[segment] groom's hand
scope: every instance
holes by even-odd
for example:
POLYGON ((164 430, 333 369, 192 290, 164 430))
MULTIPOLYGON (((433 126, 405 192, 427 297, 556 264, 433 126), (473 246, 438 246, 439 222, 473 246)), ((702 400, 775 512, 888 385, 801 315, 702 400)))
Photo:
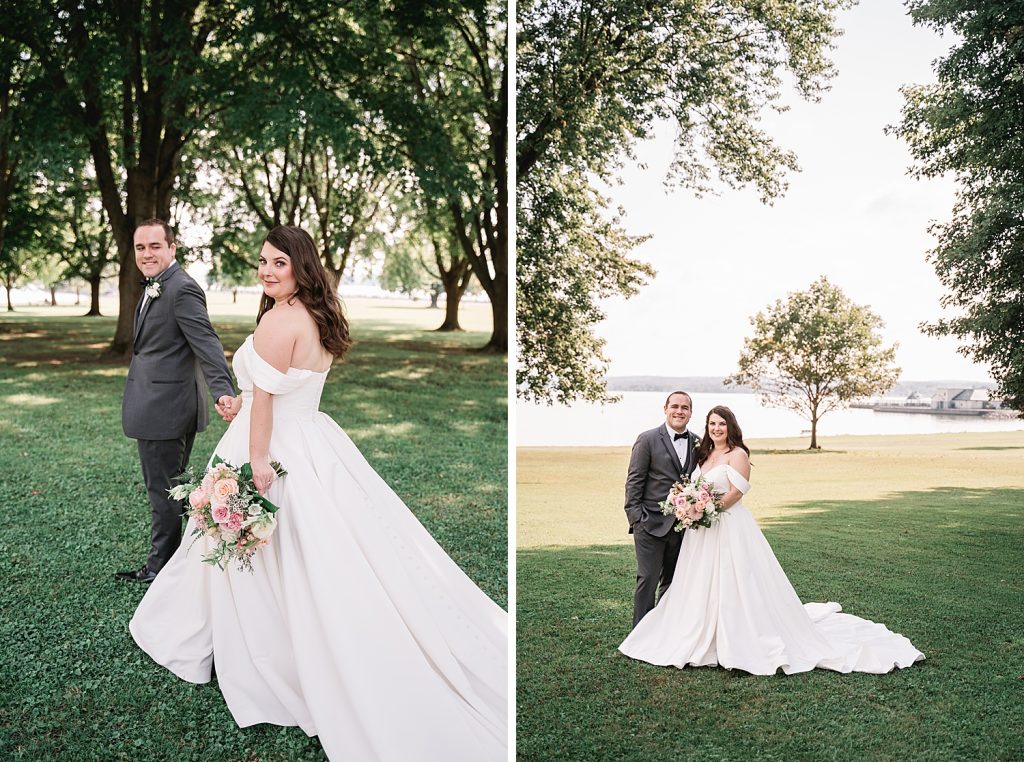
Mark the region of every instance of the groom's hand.
POLYGON ((234 419, 240 411, 242 406, 242 396, 232 397, 227 394, 218 399, 215 407, 219 415, 226 421, 230 421, 234 419))

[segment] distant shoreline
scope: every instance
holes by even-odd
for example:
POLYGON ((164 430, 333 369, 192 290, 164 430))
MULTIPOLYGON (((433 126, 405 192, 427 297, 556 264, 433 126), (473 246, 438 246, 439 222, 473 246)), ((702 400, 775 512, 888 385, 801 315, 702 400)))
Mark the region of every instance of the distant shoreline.
MULTIPOLYGON (((695 393, 732 394, 743 393, 756 393, 751 387, 743 385, 724 385, 725 377, 715 376, 682 377, 660 376, 609 376, 605 380, 609 392, 668 392, 679 389, 695 393)), ((995 389, 995 383, 990 380, 983 381, 947 380, 901 380, 885 393, 889 397, 906 397, 913 393, 930 398, 938 389, 949 388, 995 389)))

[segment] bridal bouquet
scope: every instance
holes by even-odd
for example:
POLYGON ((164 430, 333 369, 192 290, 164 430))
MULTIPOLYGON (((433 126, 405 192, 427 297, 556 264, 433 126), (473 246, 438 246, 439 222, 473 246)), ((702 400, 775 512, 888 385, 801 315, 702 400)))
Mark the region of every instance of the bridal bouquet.
MULTIPOLYGON (((238 560, 239 568, 252 572, 252 557, 257 549, 268 544, 276 526, 275 514, 279 508, 258 492, 252 480, 252 469, 249 463, 236 467, 214 455, 212 463, 202 478, 198 479, 190 468, 183 476, 187 481, 169 490, 170 497, 176 500, 187 499, 189 506, 187 514, 194 522, 196 539, 205 534, 214 542, 214 549, 204 556, 203 561, 224 570, 231 559, 238 560)), ((287 473, 278 462, 271 462, 279 478, 287 473)))
POLYGON ((660 504, 663 515, 674 515, 679 520, 673 529, 678 532, 685 529, 710 528, 720 519, 720 513, 723 509, 722 502, 723 493, 714 489, 701 474, 695 480, 687 476, 680 482, 673 484, 667 499, 660 504))

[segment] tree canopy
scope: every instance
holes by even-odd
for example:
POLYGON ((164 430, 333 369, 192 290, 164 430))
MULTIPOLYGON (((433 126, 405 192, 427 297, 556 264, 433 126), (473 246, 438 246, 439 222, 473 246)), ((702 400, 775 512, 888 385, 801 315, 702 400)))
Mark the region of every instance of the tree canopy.
POLYGON ((933 85, 904 87, 905 102, 901 124, 894 129, 907 142, 916 161, 914 172, 922 178, 952 174, 958 182, 957 200, 949 220, 932 226, 938 242, 928 256, 947 291, 941 303, 955 314, 922 326, 933 335, 952 335, 964 342, 960 352, 989 366, 1008 407, 1024 410, 1024 167, 1024 6, 992 0, 917 0, 908 4, 915 23, 953 34, 956 41, 949 53, 934 64, 937 80, 933 85))
POLYGON ((592 329, 604 317, 597 300, 608 295, 633 295, 653 272, 629 254, 640 239, 627 237, 590 180, 610 180, 636 141, 651 137, 658 122, 671 121, 676 131, 676 153, 668 181, 702 194, 722 183, 729 187, 753 185, 767 202, 786 190, 785 174, 797 168, 795 155, 777 144, 760 124, 765 109, 784 110, 780 100, 784 76, 804 98, 817 99, 833 71, 826 54, 837 33, 835 14, 846 0, 729 0, 691 4, 676 0, 550 0, 525 0, 519 4, 517 111, 517 330, 521 348, 517 381, 521 397, 539 400, 605 399, 603 375, 607 363, 592 329), (576 230, 559 230, 566 219, 587 221, 576 230))
MULTIPOLYGON (((79 143, 91 162, 90 178, 116 243, 121 313, 111 349, 121 355, 130 349, 132 313, 141 291, 131 246, 132 230, 144 218, 185 216, 212 229, 211 240, 200 245, 219 276, 240 283, 259 230, 278 224, 301 224, 314 236, 331 276, 338 281, 351 263, 385 248, 385 238, 402 225, 413 228, 423 220, 399 221, 391 208, 396 196, 426 196, 430 204, 405 203, 405 212, 441 208, 447 217, 447 237, 462 249, 453 266, 469 263, 492 301, 495 325, 489 348, 507 350, 508 255, 506 165, 507 70, 505 5, 487 0, 426 4, 406 0, 385 4, 363 0, 337 5, 310 0, 218 2, 99 2, 70 6, 57 0, 0 1, 0 86, 30 68, 50 116, 33 124, 51 126, 68 143, 79 143)), ((4 253, 5 197, 18 198, 0 171, 0 256, 11 261, 4 273, 15 273, 14 252, 4 253)), ((0 155, 9 123, 6 96, 0 98, 0 155)), ((462 274, 445 282, 451 305, 457 305, 462 274)))
POLYGON ((818 449, 817 424, 822 416, 857 399, 883 393, 898 380, 900 370, 894 364, 896 346, 885 348, 878 332, 883 326, 883 321, 866 306, 857 305, 825 277, 821 277, 806 290, 792 293, 784 300, 780 299, 750 319, 755 332, 746 340, 738 362, 738 371, 725 382, 732 384, 748 384, 761 394, 763 404, 791 409, 811 423, 810 449, 818 449))

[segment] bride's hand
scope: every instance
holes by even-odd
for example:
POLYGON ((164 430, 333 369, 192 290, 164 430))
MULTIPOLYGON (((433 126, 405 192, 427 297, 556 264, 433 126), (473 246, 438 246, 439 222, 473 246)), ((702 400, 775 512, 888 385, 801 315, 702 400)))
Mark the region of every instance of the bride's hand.
POLYGON ((260 495, 264 495, 267 491, 276 477, 276 473, 269 463, 269 458, 258 458, 251 461, 251 465, 253 473, 253 481, 260 495))
POLYGON ((233 420, 241 410, 243 400, 242 396, 232 397, 225 395, 220 398, 215 405, 217 412, 224 420, 229 422, 233 420))

